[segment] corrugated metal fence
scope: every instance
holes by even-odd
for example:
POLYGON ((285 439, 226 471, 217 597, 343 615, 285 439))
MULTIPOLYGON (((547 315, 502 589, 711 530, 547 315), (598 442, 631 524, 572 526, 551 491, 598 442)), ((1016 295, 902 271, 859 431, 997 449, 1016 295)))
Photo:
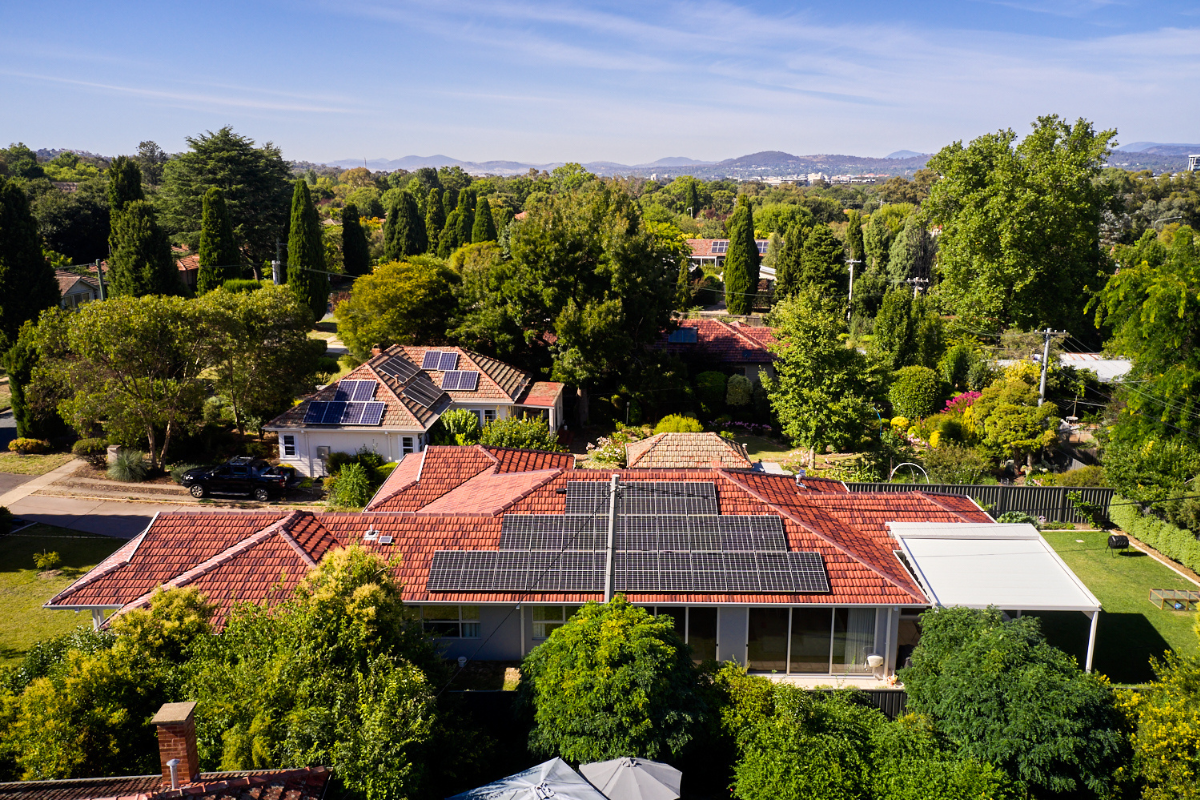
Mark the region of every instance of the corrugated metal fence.
POLYGON ((1048 487, 1028 486, 873 483, 845 482, 850 492, 909 492, 918 491, 939 494, 965 495, 974 498, 980 505, 991 508, 990 512, 994 517, 1010 511, 1023 512, 1036 517, 1044 516, 1047 521, 1079 523, 1084 522, 1066 496, 1071 492, 1079 492, 1085 502, 1098 505, 1107 510, 1116 489, 1110 488, 1082 487, 1048 487))

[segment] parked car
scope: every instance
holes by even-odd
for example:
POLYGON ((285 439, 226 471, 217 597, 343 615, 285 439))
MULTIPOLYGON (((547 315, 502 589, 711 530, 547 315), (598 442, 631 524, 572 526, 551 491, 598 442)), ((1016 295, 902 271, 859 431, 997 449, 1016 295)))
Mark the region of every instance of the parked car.
POLYGON ((289 487, 299 482, 294 468, 282 465, 274 466, 263 460, 246 457, 237 457, 219 466, 192 469, 183 474, 181 482, 194 498, 202 498, 210 494, 248 495, 261 502, 266 502, 284 495, 289 487))

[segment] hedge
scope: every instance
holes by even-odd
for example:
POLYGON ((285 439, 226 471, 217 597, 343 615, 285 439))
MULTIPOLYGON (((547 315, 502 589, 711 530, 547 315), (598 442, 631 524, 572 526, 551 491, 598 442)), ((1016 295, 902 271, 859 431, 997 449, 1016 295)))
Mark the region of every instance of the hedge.
POLYGON ((1176 527, 1153 516, 1143 516, 1139 506, 1118 495, 1114 495, 1110 508, 1110 516, 1120 529, 1171 559, 1194 571, 1200 572, 1200 541, 1188 530, 1176 527))

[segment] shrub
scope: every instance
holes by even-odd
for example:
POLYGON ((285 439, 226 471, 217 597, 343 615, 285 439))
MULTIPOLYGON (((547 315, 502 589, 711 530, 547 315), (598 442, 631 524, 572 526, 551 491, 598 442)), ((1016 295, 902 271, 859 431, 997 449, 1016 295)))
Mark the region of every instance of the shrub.
POLYGON ((1121 493, 1139 502, 1163 501, 1176 490, 1184 486, 1200 472, 1200 448, 1182 437, 1170 439, 1153 439, 1112 443, 1104 449, 1104 468, 1106 481, 1121 493))
POLYGON ((381 470, 385 462, 383 457, 368 447, 364 446, 359 449, 356 453, 356 462, 362 466, 373 485, 382 482, 381 470))
POLYGON ((655 434, 663 433, 682 432, 703 432, 703 425, 695 418, 683 415, 668 415, 661 419, 654 429, 655 434))
POLYGON ((551 431, 546 420, 540 417, 525 418, 517 417, 508 417, 492 421, 482 428, 479 443, 492 446, 523 449, 531 449, 554 452, 564 452, 565 448, 559 444, 557 434, 551 431))
POLYGON ((46 453, 50 450, 50 444, 47 440, 20 437, 13 440, 9 443, 8 448, 11 452, 17 453, 21 455, 46 453))
POLYGON ((1112 520, 1120 529, 1171 559, 1194 571, 1200 571, 1200 542, 1191 531, 1174 526, 1153 516, 1144 516, 1139 507, 1120 495, 1114 495, 1109 511, 1112 520))
POLYGON ((262 289, 264 285, 263 282, 250 279, 231 279, 225 281, 222 285, 223 290, 233 293, 243 293, 256 291, 262 289))
POLYGON ((753 399, 753 385, 749 379, 742 375, 735 374, 729 377, 727 384, 725 401, 728 406, 740 408, 750 405, 753 399))
POLYGON ((109 467, 106 474, 110 479, 123 482, 142 482, 147 476, 147 466, 145 460, 145 452, 126 448, 119 451, 113 462, 109 467))
POLYGON ((44 551, 34 554, 34 563, 38 570, 52 570, 61 564, 61 557, 59 553, 55 551, 44 551))
POLYGON ((919 366, 909 366, 896 371, 893 376, 893 382, 889 392, 889 399, 895 414, 913 419, 927 417, 935 412, 941 393, 941 381, 936 372, 930 368, 919 366))
POLYGON ((1041 527, 1037 518, 1027 513, 1018 511, 1008 511, 996 518, 996 523, 1009 524, 1029 524, 1040 529, 1041 527))
POLYGON ((902 416, 897 416, 890 419, 890 424, 894 430, 902 432, 907 430, 910 425, 910 421, 908 417, 902 416))
POLYGON ((522 708, 534 718, 529 740, 530 751, 545 757, 555 755, 572 762, 598 761, 626 756, 669 760, 680 755, 702 728, 706 709, 699 690, 698 674, 689 649, 676 632, 672 620, 631 605, 620 594, 608 604, 588 603, 527 656, 521 666, 522 679, 517 690, 522 708))
POLYGON ((481 433, 478 414, 466 409, 453 409, 444 413, 432 428, 430 433, 433 443, 439 445, 457 445, 462 446, 472 444, 478 440, 481 433))
POLYGON ((1106 487, 1105 475, 1103 467, 1097 466, 1083 466, 1058 474, 1054 480, 1054 484, 1059 486, 1080 487, 1106 487))
POLYGON ((369 502, 373 492, 371 481, 366 468, 358 462, 351 462, 342 466, 336 477, 332 479, 333 486, 329 490, 329 505, 342 508, 362 508, 369 502))
POLYGON ((724 373, 713 371, 706 371, 697 375, 695 380, 697 396, 703 413, 710 418, 719 413, 724 406, 727 393, 727 377, 724 373))
POLYGON ((72 447, 73 454, 95 468, 101 468, 105 466, 107 461, 107 453, 108 441, 103 438, 87 438, 76 441, 72 447))
POLYGON ((172 479, 178 484, 182 485, 183 475, 190 470, 199 468, 204 465, 189 463, 180 463, 172 466, 169 473, 172 479))
POLYGON ((326 473, 331 477, 336 477, 347 464, 353 463, 357 463, 357 455, 340 451, 332 451, 325 460, 326 473))
POLYGON ((990 463, 974 449, 948 441, 924 453, 922 458, 933 482, 945 484, 979 484, 990 471, 990 463))
POLYGON ((1146 782, 1142 797, 1148 800, 1200 800, 1200 727, 1197 723, 1196 709, 1200 706, 1200 658, 1183 656, 1167 650, 1162 661, 1152 662, 1158 680, 1141 686, 1141 691, 1124 693, 1123 706, 1137 727, 1132 740, 1138 763, 1140 777, 1146 782))

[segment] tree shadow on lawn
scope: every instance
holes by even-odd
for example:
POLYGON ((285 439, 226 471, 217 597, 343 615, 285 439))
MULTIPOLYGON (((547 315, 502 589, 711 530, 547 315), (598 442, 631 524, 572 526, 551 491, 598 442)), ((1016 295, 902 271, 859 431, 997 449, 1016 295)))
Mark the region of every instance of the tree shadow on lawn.
POLYGON ((122 540, 98 535, 76 534, 64 535, 47 526, 37 525, 19 532, 0 537, 0 573, 35 569, 34 555, 43 551, 58 552, 62 559, 56 570, 63 576, 70 579, 78 578, 126 542, 122 540))
MULTIPOLYGON (((1115 684, 1135 684, 1153 681, 1155 676, 1150 664, 1151 657, 1160 658, 1171 647, 1144 615, 1136 613, 1110 613, 1102 611, 1098 623, 1094 670, 1107 676, 1115 684)), ((1038 612, 1029 614, 1039 618, 1048 642, 1076 658, 1081 667, 1085 664, 1090 621, 1084 614, 1077 612, 1038 612)))

